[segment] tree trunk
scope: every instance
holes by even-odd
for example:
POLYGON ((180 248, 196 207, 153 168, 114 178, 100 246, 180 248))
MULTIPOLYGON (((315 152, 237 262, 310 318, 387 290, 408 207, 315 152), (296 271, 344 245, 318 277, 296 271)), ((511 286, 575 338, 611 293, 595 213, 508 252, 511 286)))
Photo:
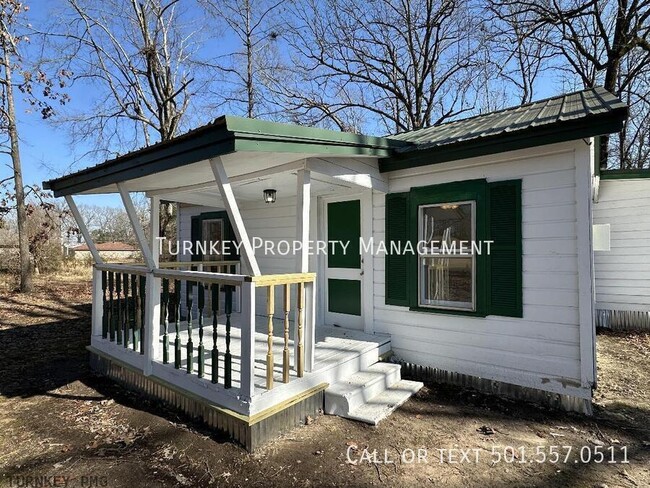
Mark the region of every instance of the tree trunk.
POLYGON ((6 90, 7 110, 8 121, 7 122, 10 141, 10 153, 13 166, 15 189, 20 261, 20 292, 32 292, 32 279, 33 271, 26 226, 27 216, 20 153, 13 93, 11 64, 11 60, 8 51, 8 46, 3 45, 6 90))

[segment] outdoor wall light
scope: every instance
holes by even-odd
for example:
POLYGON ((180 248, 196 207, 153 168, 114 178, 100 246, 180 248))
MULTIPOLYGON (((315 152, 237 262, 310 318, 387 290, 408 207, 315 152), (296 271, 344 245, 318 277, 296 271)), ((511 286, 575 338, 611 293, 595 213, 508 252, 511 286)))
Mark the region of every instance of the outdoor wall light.
POLYGON ((265 189, 263 192, 264 199, 265 203, 275 203, 276 199, 276 193, 277 193, 275 189, 265 189))

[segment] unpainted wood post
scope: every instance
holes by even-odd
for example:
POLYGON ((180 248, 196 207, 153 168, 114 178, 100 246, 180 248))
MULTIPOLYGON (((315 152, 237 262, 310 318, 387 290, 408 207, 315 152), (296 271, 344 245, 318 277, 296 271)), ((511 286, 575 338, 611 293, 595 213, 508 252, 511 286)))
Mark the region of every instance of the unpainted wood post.
POLYGON ((284 322, 283 326, 284 336, 283 361, 283 383, 289 383, 290 363, 289 336, 290 295, 290 284, 284 284, 284 322))
POLYGON ((274 285, 269 285, 267 288, 267 313, 268 319, 267 344, 266 367, 266 389, 272 389, 274 381, 273 374, 273 367, 274 363, 273 352, 273 319, 275 303, 274 302, 274 285))
POLYGON ((297 349, 296 368, 298 377, 304 377, 304 282, 298 283, 297 304, 297 349))

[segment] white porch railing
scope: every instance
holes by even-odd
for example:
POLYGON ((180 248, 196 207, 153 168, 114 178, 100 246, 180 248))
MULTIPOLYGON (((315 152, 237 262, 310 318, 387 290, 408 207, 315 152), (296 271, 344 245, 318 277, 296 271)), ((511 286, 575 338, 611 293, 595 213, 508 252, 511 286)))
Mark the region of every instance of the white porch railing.
MULTIPOLYGON (((315 274, 309 273, 251 276, 231 272, 239 269, 237 262, 186 262, 162 264, 151 272, 145 266, 118 264, 96 264, 94 269, 93 318, 92 332, 94 343, 120 345, 120 349, 143 357, 139 360, 145 375, 153 374, 155 362, 203 379, 217 390, 238 388, 241 398, 250 400, 255 394, 255 362, 265 364, 266 376, 263 389, 272 389, 276 380, 288 383, 292 377, 300 377, 313 366, 315 274), (257 288, 266 288, 267 354, 262 358, 255 358, 255 292, 257 288), (275 287, 282 289, 282 348, 281 374, 274 375, 274 339, 275 287), (294 360, 291 368, 290 331, 289 315, 295 305, 294 360), (233 296, 236 292, 240 294, 241 312, 233 318, 233 296), (202 271, 209 266, 222 270, 227 272, 202 271), (239 359, 239 369, 234 371, 234 355, 239 359), (232 340, 235 335, 238 341, 236 350, 232 349, 232 340), (234 373, 239 373, 238 387, 233 380, 234 373), (186 267, 198 269, 172 269, 178 267, 186 267), (292 294, 296 303, 292 305, 292 294)), ((176 375, 182 388, 183 377, 176 375)), ((130 356, 120 353, 122 359, 130 356)), ((104 351, 110 355, 110 348, 104 351)))

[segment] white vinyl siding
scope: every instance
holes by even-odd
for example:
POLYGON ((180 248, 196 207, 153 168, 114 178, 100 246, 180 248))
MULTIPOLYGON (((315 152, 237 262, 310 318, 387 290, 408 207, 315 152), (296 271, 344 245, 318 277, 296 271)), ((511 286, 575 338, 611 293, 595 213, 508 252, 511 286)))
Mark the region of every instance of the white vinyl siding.
MULTIPOLYGON (((589 387, 581 379, 580 328, 576 178, 576 160, 585 165, 590 164, 589 148, 582 141, 529 150, 392 172, 389 181, 391 192, 404 192, 413 187, 484 178, 489 182, 522 178, 523 300, 523 318, 489 316, 484 318, 410 311, 406 307, 385 305, 384 257, 374 257, 374 331, 391 334, 393 351, 402 359, 417 364, 586 398, 590 396, 589 387)), ((385 195, 376 192, 373 197, 374 210, 373 233, 375 240, 383 240, 385 236, 385 195)))
POLYGON ((610 224, 610 237, 611 251, 594 251, 596 294, 596 308, 600 310, 638 311, 646 312, 650 311, 650 179, 643 178, 630 180, 600 180, 598 201, 594 206, 594 224, 610 224))

